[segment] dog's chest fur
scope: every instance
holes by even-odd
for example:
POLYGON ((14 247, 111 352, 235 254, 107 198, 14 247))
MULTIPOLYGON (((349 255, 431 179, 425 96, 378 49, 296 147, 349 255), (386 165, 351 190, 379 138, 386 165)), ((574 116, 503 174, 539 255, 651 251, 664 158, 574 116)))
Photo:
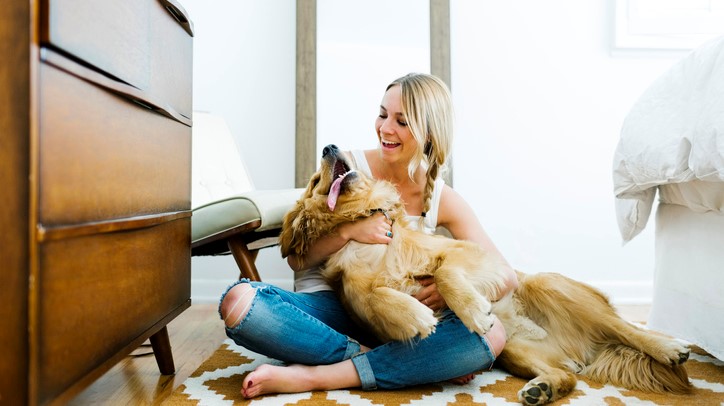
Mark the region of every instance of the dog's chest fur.
POLYGON ((334 288, 340 284, 347 285, 346 289, 354 288, 370 289, 376 287, 385 286, 413 296, 422 288, 416 278, 433 274, 434 263, 426 256, 420 255, 413 259, 407 258, 400 258, 394 254, 401 252, 395 249, 394 244, 401 243, 402 235, 400 235, 398 241, 393 240, 389 245, 379 244, 365 244, 351 241, 344 247, 329 258, 323 269, 322 275, 334 288))

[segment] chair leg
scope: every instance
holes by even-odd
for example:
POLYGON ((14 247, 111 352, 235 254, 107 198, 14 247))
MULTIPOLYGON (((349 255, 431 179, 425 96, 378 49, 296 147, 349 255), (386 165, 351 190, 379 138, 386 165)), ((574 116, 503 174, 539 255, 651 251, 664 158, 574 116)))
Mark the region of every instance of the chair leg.
POLYGON ((173 375, 175 372, 175 368, 168 333, 167 327, 165 326, 155 334, 150 337, 151 346, 161 374, 166 375, 173 375))
POLYGON ((247 278, 252 281, 262 281, 255 266, 255 262, 258 250, 250 251, 247 246, 246 242, 241 237, 237 236, 236 237, 232 237, 227 240, 228 247, 233 255, 240 270, 240 278, 247 278))

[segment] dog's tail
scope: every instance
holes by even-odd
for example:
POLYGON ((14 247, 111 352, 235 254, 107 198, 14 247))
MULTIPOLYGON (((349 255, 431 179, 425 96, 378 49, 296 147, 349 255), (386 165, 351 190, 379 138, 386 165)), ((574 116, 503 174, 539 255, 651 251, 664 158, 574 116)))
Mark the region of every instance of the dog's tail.
POLYGON ((582 373, 593 380, 603 383, 608 382, 614 385, 636 390, 660 393, 668 392, 680 394, 691 392, 691 387, 686 370, 683 365, 666 365, 661 363, 644 353, 627 346, 619 344, 609 344, 600 352, 598 356, 582 373))

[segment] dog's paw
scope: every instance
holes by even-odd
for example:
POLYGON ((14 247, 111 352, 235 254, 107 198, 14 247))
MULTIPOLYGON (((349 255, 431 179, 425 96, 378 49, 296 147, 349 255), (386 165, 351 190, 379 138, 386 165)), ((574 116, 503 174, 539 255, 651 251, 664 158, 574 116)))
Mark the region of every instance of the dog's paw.
POLYGON ((492 327, 496 319, 496 316, 490 313, 476 312, 467 311, 460 314, 456 313, 465 326, 472 332, 474 332, 482 336, 488 332, 492 327))
POLYGON ((540 381, 536 382, 534 380, 527 383, 518 393, 518 397, 521 402, 526 405, 540 405, 548 403, 553 400, 553 393, 551 387, 548 383, 540 381))
POLYGON ((434 324, 429 323, 423 324, 418 329, 418 333, 420 337, 424 339, 435 332, 436 328, 437 319, 436 319, 434 324))
POLYGON ((434 333, 438 320, 430 309, 424 306, 425 312, 418 312, 414 326, 421 338, 425 338, 434 333))
POLYGON ((398 341, 403 341, 410 340, 418 336, 425 338, 434 333, 438 320, 430 309, 421 305, 417 311, 399 313, 393 317, 389 316, 386 318, 385 329, 389 338, 398 341))
POLYGON ((662 347, 662 354, 657 359, 664 364, 675 365, 679 365, 685 363, 688 359, 690 355, 690 348, 684 344, 674 339, 669 339, 662 347))

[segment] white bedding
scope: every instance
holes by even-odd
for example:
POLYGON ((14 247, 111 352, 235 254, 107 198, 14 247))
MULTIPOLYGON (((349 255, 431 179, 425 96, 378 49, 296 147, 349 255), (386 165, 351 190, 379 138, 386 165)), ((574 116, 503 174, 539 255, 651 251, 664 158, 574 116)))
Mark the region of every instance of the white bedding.
POLYGON ((624 121, 620 139, 614 155, 613 170, 614 190, 618 223, 624 242, 631 240, 646 227, 658 186, 692 182, 706 190, 707 196, 695 193, 678 193, 672 189, 669 198, 674 195, 677 204, 682 204, 696 211, 714 210, 723 213, 724 178, 724 37, 720 37, 697 49, 676 64, 665 74, 651 85, 635 104, 624 121))

